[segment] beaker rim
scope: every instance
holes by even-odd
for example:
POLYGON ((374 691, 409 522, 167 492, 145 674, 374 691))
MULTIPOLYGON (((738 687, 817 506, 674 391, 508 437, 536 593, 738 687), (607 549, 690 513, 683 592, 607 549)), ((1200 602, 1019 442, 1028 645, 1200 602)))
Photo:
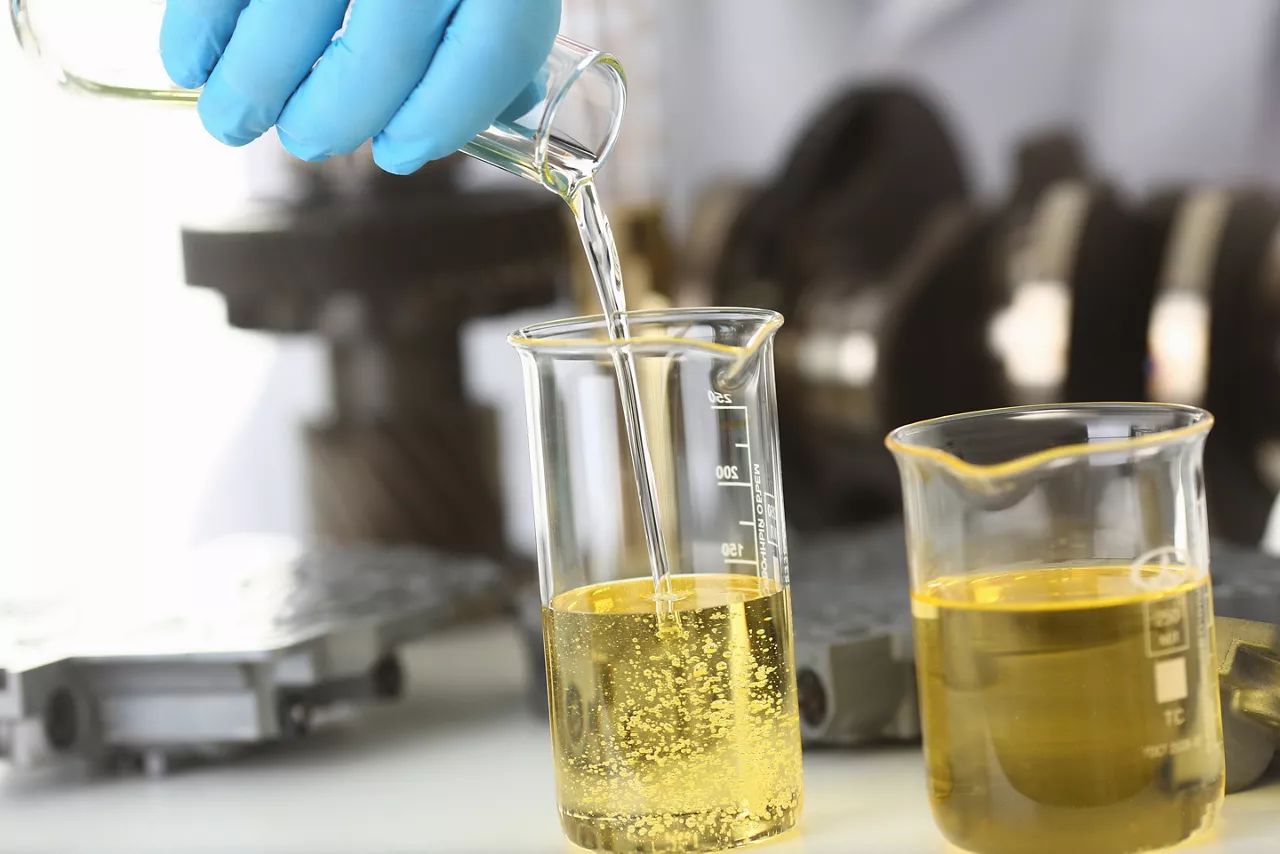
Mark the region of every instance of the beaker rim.
POLYGON ((720 354, 737 354, 755 349, 762 342, 770 338, 784 322, 783 315, 773 310, 739 307, 700 307, 635 310, 621 313, 631 326, 724 323, 755 327, 748 343, 736 346, 674 335, 643 335, 624 338, 609 338, 607 319, 603 314, 580 316, 543 322, 516 330, 507 339, 515 349, 529 352, 552 351, 585 351, 607 353, 620 346, 644 349, 678 347, 688 349, 701 349, 720 354))
POLYGON ((1172 403, 1114 401, 1022 405, 957 413, 907 424, 894 429, 885 437, 885 445, 893 454, 936 462, 962 476, 989 478, 1007 477, 1023 473, 1050 463, 1096 455, 1130 451, 1175 443, 1208 433, 1214 425, 1214 416, 1206 410, 1196 406, 1172 403), (1064 416, 1125 411, 1139 413, 1180 413, 1188 418, 1185 424, 1131 437, 1065 444, 995 463, 975 463, 964 460, 948 451, 910 441, 907 437, 910 433, 967 421, 989 419, 996 421, 1036 414, 1064 416))
POLYGON ((558 112, 573 88, 590 69, 598 67, 603 68, 613 75, 619 86, 620 103, 611 118, 608 132, 600 151, 594 153, 594 162, 591 177, 595 175, 612 153, 620 136, 627 100, 627 78, 625 70, 616 56, 610 53, 592 48, 563 36, 558 36, 559 40, 582 52, 582 57, 569 74, 568 78, 556 90, 545 108, 536 134, 534 158, 536 167, 541 175, 545 170, 552 136, 558 112))

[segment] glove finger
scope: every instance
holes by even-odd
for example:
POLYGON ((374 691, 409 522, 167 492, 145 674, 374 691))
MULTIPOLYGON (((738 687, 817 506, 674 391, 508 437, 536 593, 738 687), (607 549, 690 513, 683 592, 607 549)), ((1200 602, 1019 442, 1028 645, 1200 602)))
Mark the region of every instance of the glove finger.
POLYGON ((160 36, 160 53, 166 72, 177 86, 194 89, 204 85, 231 38, 238 18, 251 0, 168 0, 163 18, 160 36))
POLYGON ((319 160, 332 155, 351 153, 384 128, 424 76, 459 0, 363 0, 354 4, 343 34, 334 41, 289 101, 276 124, 285 149, 305 160, 319 160))
POLYGON ((560 0, 463 0, 446 30, 444 38, 422 80, 383 131, 374 138, 374 160, 385 170, 404 175, 457 150, 485 129, 524 92, 551 52, 559 25, 560 0))
POLYGON ((251 0, 241 14, 229 43, 210 75, 199 101, 199 111, 205 126, 213 136, 230 145, 245 145, 275 125, 288 100, 329 45, 342 25, 348 4, 346 0, 251 0))

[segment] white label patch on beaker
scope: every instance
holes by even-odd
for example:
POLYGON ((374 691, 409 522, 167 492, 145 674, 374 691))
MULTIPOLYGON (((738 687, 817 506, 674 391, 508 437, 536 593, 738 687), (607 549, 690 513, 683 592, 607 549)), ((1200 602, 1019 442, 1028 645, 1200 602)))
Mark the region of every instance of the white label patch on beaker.
MULTIPOLYGON (((1184 652, 1190 648, 1190 630, 1187 599, 1185 591, 1180 595, 1142 602, 1146 631, 1145 640, 1147 657, 1155 658, 1184 652)), ((1129 579, 1137 589, 1154 592, 1175 590, 1197 576, 1197 567, 1191 563, 1189 553, 1172 545, 1150 550, 1137 558, 1130 566, 1129 579)))
POLYGON ((1182 595, 1175 598, 1143 603, 1146 630, 1146 650, 1148 657, 1154 658, 1187 651, 1190 645, 1186 596, 1182 595))
POLYGON ((1188 687, 1186 657, 1179 657, 1157 662, 1154 667, 1156 699, 1159 704, 1163 704, 1181 701, 1188 697, 1188 687))

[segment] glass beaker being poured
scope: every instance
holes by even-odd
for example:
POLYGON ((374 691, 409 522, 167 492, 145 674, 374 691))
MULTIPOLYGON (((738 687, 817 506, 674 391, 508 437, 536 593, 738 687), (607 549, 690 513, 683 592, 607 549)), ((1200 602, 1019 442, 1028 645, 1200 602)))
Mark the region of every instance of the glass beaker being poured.
MULTIPOLYGON (((614 57, 560 36, 536 78, 493 125, 463 147, 463 153, 550 188, 567 199, 596 174, 616 143, 625 108, 625 74, 614 57)), ((159 53, 160 35, 165 9, 164 0, 9 0, 11 21, 18 40, 35 62, 66 90, 93 95, 191 105, 197 102, 201 90, 176 87, 166 73, 159 53)))
POLYGON ((1197 408, 1151 404, 1084 404, 1010 409, 954 416, 900 428, 886 440, 901 470, 907 529, 918 681, 930 799, 937 824, 951 843, 977 854, 1121 854, 1174 846, 1213 823, 1224 794, 1224 761, 1209 574, 1202 452, 1213 418, 1197 408))

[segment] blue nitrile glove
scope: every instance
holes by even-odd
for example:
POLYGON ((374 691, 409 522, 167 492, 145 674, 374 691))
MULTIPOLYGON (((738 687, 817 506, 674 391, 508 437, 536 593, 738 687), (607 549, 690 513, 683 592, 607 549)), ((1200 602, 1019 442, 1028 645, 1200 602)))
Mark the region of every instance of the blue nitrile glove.
POLYGON ((161 53, 167 72, 177 85, 188 88, 204 87, 198 105, 203 124, 214 137, 229 145, 246 145, 275 125, 285 149, 309 162, 351 152, 372 138, 375 161, 385 170, 404 175, 453 152, 480 133, 520 97, 549 54, 560 23, 560 0, 330 0, 168 0, 161 36, 161 53), (343 36, 334 40, 350 6, 351 10, 343 36))

